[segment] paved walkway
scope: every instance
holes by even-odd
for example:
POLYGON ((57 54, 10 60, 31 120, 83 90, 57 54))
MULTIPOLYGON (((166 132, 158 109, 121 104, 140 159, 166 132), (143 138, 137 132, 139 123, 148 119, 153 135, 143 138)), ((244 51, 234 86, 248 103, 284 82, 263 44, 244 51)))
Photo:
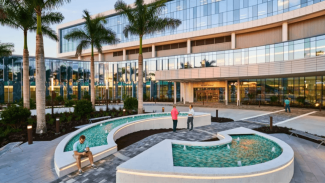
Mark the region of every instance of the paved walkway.
POLYGON ((19 148, 15 148, 11 153, 9 152, 3 155, 0 159, 0 183, 35 183, 41 183, 50 182, 57 179, 57 176, 54 170, 54 153, 55 149, 58 144, 65 136, 65 135, 51 141, 37 141, 30 145, 27 143, 22 144, 21 147, 23 149, 23 153, 19 148))
MULTIPOLYGON (((116 178, 116 167, 126 161, 120 157, 120 154, 124 155, 123 158, 127 157, 131 158, 144 151, 165 139, 189 140, 194 141, 199 141, 212 138, 215 133, 219 131, 223 131, 241 126, 249 128, 253 128, 261 126, 257 124, 238 122, 232 122, 228 123, 214 123, 210 126, 202 127, 192 131, 182 130, 175 134, 171 132, 167 132, 153 135, 144 139, 121 150, 116 155, 112 155, 98 162, 99 169, 95 170, 88 167, 84 169, 85 171, 84 175, 79 176, 74 173, 61 178, 52 183, 77 183, 85 182, 89 183, 102 182, 115 182, 116 178)), ((289 136, 285 134, 271 134, 274 136, 288 143, 293 149, 295 153, 295 172, 291 183, 310 183, 314 182, 321 183, 325 183, 325 148, 323 145, 318 149, 315 148, 317 144, 306 140, 294 137, 289 138, 289 136)))

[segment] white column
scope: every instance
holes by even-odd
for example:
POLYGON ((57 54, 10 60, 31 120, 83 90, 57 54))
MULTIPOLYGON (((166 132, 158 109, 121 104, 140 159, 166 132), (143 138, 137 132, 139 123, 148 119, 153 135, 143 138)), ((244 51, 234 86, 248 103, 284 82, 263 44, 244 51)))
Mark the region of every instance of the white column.
POLYGON ((186 94, 185 90, 186 92, 187 83, 184 83, 183 86, 183 92, 184 102, 183 102, 185 105, 186 101, 186 94))
POLYGON ((155 45, 152 45, 152 58, 155 58, 156 56, 155 45))
POLYGON ((238 78, 237 83, 237 106, 240 106, 240 81, 238 78))
POLYGON ((82 57, 80 56, 78 56, 78 60, 82 60, 82 57))
POLYGON ((229 81, 225 80, 225 105, 228 105, 228 82, 229 81))
POLYGON ((288 41, 288 23, 286 22, 285 21, 282 25, 282 42, 288 41))
POLYGON ((103 56, 100 52, 98 55, 98 61, 104 61, 103 58, 103 56))
POLYGON ((177 96, 176 97, 177 93, 176 90, 177 92, 176 87, 176 82, 174 82, 174 104, 176 104, 176 100, 177 96))
POLYGON ((187 41, 187 54, 190 54, 191 52, 191 41, 189 38, 187 41))
POLYGON ((123 60, 127 60, 126 55, 126 49, 123 49, 123 60))
POLYGON ((235 49, 236 47, 236 43, 235 45, 236 41, 236 37, 234 32, 232 33, 231 34, 231 49, 235 49))

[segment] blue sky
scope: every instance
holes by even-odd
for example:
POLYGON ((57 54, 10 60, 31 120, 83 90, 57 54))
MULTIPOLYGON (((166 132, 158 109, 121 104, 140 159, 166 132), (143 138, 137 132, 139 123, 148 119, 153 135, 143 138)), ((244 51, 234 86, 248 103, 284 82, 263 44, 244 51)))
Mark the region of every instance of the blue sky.
MULTIPOLYGON (((62 6, 57 10, 63 14, 65 18, 62 23, 70 22, 71 21, 82 18, 82 12, 85 8, 92 14, 100 13, 109 10, 114 9, 114 5, 117 0, 71 0, 71 2, 62 6)), ((23 51, 23 34, 22 30, 18 29, 14 29, 6 27, 0 26, 0 41, 3 43, 10 42, 15 44, 15 50, 13 54, 22 55, 23 51)), ((44 36, 44 45, 45 57, 57 57, 57 43, 49 39, 44 36)), ((36 33, 28 32, 28 40, 29 56, 35 56, 36 37, 36 33)), ((128 4, 134 3, 134 0, 123 0, 128 4)), ((52 29, 56 30, 57 25, 52 25, 52 29)))

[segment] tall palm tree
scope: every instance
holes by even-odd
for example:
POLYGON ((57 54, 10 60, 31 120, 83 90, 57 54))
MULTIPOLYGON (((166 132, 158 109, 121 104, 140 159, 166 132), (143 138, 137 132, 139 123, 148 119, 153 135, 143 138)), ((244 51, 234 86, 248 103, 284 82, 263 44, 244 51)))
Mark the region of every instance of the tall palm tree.
POLYGON ((81 56, 82 50, 90 47, 91 49, 91 86, 91 101, 94 109, 95 107, 95 97, 94 76, 94 46, 100 54, 102 51, 102 44, 115 44, 119 42, 119 39, 116 38, 116 34, 110 29, 104 26, 107 22, 105 17, 98 15, 94 18, 92 18, 87 10, 84 10, 83 20, 85 20, 85 24, 84 29, 76 29, 71 32, 63 37, 68 40, 80 41, 77 47, 76 52, 76 56, 81 56))
POLYGON ((46 93, 45 80, 46 79, 45 74, 45 62, 43 38, 42 21, 42 14, 46 12, 47 13, 51 12, 53 9, 57 8, 62 5, 66 2, 70 2, 72 0, 24 0, 25 3, 29 4, 27 5, 33 7, 36 13, 37 24, 36 33, 36 52, 35 56, 36 64, 36 104, 37 120, 37 124, 36 133, 41 134, 47 131, 46 125, 45 112, 45 97, 46 93))
POLYGON ((1 43, 0 41, 0 57, 7 56, 13 55, 12 54, 12 53, 14 50, 14 44, 12 43, 1 43))
MULTIPOLYGON (((23 2, 13 1, 8 1, 7 6, 5 6, 4 11, 7 16, 5 19, 0 19, 0 23, 5 26, 8 26, 15 29, 20 29, 23 31, 24 37, 23 63, 23 99, 24 107, 30 109, 30 96, 29 92, 30 88, 29 83, 29 53, 27 43, 27 35, 28 31, 36 31, 37 27, 36 13, 33 7, 29 6, 23 2)), ((55 23, 60 23, 64 18, 62 14, 57 12, 51 12, 42 15, 42 30, 44 34, 53 40, 58 41, 57 35, 56 35, 55 31, 48 26, 55 23)))
POLYGON ((166 5, 165 5, 168 0, 156 0, 149 4, 144 4, 144 0, 135 0, 134 7, 129 6, 122 0, 118 0, 115 4, 115 10, 123 16, 127 18, 129 22, 129 24, 125 26, 123 32, 126 38, 130 35, 134 35, 139 36, 139 46, 138 69, 138 112, 139 114, 143 113, 143 66, 142 45, 142 41, 144 35, 153 34, 157 31, 163 31, 166 29, 172 30, 177 28, 181 24, 181 20, 170 18, 160 18, 159 16, 166 5))

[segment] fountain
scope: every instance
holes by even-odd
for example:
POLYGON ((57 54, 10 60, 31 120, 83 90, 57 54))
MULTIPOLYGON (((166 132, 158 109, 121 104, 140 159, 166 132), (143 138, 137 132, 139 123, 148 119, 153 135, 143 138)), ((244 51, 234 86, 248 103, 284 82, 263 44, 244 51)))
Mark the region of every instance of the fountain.
POLYGON ((227 148, 230 149, 229 143, 228 145, 227 143, 227 148))
POLYGON ((271 152, 275 152, 275 147, 272 147, 272 148, 271 152))
POLYGON ((105 130, 105 133, 108 133, 108 130, 105 130))
POLYGON ((102 124, 99 125, 102 126, 102 124))
POLYGON ((184 144, 183 150, 187 150, 185 145, 184 144))
POLYGON ((237 141, 240 141, 240 138, 238 136, 237 141))

